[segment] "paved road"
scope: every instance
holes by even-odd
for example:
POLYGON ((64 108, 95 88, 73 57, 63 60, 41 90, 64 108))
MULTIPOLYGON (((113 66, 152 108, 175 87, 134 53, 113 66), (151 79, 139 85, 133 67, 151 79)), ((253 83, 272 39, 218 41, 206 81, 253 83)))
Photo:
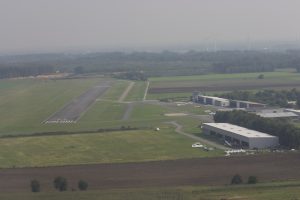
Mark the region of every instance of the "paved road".
POLYGON ((78 97, 74 99, 57 112, 55 113, 47 119, 44 123, 75 123, 81 116, 96 100, 98 98, 109 88, 111 83, 108 81, 101 81, 95 86, 90 89, 78 97))
POLYGON ((230 149, 224 146, 211 141, 200 137, 194 136, 196 135, 189 134, 183 131, 182 129, 182 125, 179 124, 175 121, 171 121, 173 122, 166 122, 173 125, 176 127, 175 131, 180 134, 195 140, 203 143, 209 145, 218 149, 224 150, 228 150, 230 149))

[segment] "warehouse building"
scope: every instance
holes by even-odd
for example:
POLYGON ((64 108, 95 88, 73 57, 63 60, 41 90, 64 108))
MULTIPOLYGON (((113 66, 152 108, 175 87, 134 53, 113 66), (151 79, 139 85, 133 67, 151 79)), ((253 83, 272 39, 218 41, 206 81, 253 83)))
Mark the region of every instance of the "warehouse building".
POLYGON ((255 108, 262 108, 266 107, 266 104, 264 104, 253 102, 248 101, 234 100, 230 100, 230 107, 237 108, 244 108, 248 109, 255 108))
POLYGON ((227 99, 216 97, 211 96, 197 95, 198 96, 194 97, 195 102, 201 103, 202 104, 218 106, 223 107, 228 107, 230 104, 229 100, 227 99))
POLYGON ((253 149, 257 148, 258 149, 262 149, 271 148, 275 147, 279 145, 279 141, 278 137, 274 136, 264 133, 242 127, 227 123, 204 123, 202 127, 204 134, 205 134, 217 137, 224 140, 227 144, 228 143, 234 147, 253 149))

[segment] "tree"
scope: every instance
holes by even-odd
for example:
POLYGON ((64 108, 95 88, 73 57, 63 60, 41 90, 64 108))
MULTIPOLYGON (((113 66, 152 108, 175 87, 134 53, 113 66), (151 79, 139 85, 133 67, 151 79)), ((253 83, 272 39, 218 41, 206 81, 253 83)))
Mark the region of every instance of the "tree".
POLYGON ((256 184, 257 182, 257 177, 255 176, 249 176, 248 179, 248 184, 256 184))
POLYGON ((55 189, 59 190, 60 191, 66 191, 67 189, 67 182, 66 178, 62 177, 56 177, 54 180, 54 185, 55 189))
POLYGON ((242 184, 243 181, 241 176, 238 174, 237 174, 233 176, 231 182, 231 184, 235 185, 238 184, 242 184))
POLYGON ((261 74, 256 78, 260 79, 264 79, 264 74, 261 74))
POLYGON ((78 188, 81 190, 87 190, 88 186, 88 183, 83 180, 80 180, 78 183, 78 188))
POLYGON ((40 185, 39 181, 35 180, 31 180, 31 184, 30 182, 31 187, 31 191, 34 192, 40 192, 40 185))
POLYGON ((84 72, 84 70, 82 66, 78 66, 74 68, 74 73, 77 74, 83 74, 84 72))
POLYGON ((298 97, 296 103, 297 107, 300 108, 300 97, 298 97))

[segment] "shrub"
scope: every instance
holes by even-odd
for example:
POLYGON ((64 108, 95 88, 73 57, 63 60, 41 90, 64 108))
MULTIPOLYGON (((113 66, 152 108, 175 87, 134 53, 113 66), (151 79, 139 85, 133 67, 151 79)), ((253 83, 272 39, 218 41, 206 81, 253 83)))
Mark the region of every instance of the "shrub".
POLYGON ((54 180, 54 185, 55 189, 59 190, 60 191, 66 191, 67 189, 67 182, 66 178, 62 177, 56 177, 54 180))
POLYGON ((32 180, 30 184, 31 186, 31 191, 34 192, 40 192, 40 185, 39 181, 36 180, 32 180))
POLYGON ((256 184, 257 182, 257 177, 255 176, 249 176, 248 179, 248 184, 256 184))
POLYGON ((231 182, 231 184, 235 184, 233 185, 237 184, 241 184, 243 181, 241 176, 237 174, 233 176, 231 182))
POLYGON ((264 79, 264 74, 261 74, 256 78, 260 79, 264 79))
POLYGON ((81 190, 87 190, 88 186, 88 183, 82 180, 81 179, 78 183, 78 188, 81 190))

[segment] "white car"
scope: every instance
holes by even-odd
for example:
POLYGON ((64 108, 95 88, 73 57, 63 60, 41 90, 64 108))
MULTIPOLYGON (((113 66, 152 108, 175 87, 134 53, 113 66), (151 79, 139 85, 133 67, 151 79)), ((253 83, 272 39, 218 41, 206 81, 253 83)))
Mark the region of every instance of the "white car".
POLYGON ((196 143, 191 146, 194 148, 203 148, 204 146, 200 143, 196 143))

